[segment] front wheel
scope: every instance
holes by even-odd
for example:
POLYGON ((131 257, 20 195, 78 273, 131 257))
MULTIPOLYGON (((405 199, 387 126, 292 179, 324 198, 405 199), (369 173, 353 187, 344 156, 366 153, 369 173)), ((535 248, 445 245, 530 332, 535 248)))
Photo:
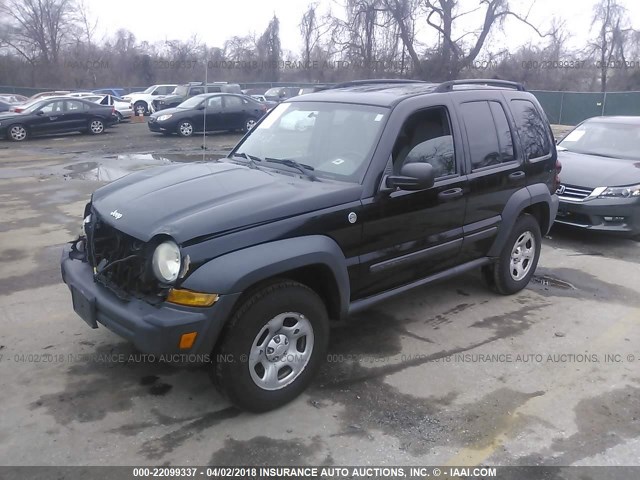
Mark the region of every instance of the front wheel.
POLYGON ((14 125, 9 128, 8 136, 10 140, 18 142, 26 140, 28 136, 28 132, 26 128, 22 125, 18 124, 19 125, 14 125))
POLYGON ((541 247, 541 234, 539 225, 535 218, 527 213, 518 218, 508 239, 496 263, 484 269, 483 273, 491 288, 498 293, 505 295, 514 294, 526 287, 534 273, 538 263, 541 247))
POLYGON ((189 137, 193 135, 194 131, 194 127, 191 121, 186 120, 179 123, 177 131, 180 136, 185 137, 189 137))
POLYGON ((214 355, 216 362, 213 369, 215 382, 236 406, 249 411, 262 412, 277 408, 294 399, 307 387, 323 361, 327 349, 329 333, 329 322, 325 305, 317 294, 307 287, 297 282, 282 280, 266 286, 257 291, 246 300, 230 320, 221 343, 214 355))
POLYGON ((145 102, 140 101, 134 104, 134 111, 136 116, 143 116, 148 114, 149 112, 147 105, 145 102))

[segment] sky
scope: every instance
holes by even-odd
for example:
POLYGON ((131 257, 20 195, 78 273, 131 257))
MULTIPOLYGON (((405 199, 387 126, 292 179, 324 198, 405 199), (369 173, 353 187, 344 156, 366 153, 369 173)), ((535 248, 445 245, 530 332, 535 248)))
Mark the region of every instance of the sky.
MULTIPOLYGON (((175 39, 186 40, 194 34, 209 47, 222 47, 225 40, 235 35, 242 36, 252 33, 261 34, 275 13, 279 18, 282 49, 299 53, 301 45, 299 21, 311 0, 252 0, 230 1, 194 0, 183 2, 175 0, 85 0, 91 16, 97 19, 99 36, 112 35, 120 27, 134 32, 138 41, 154 42, 175 39)), ((549 30, 552 17, 556 15, 564 19, 572 36, 569 43, 572 48, 583 48, 592 34, 590 24, 594 0, 538 0, 534 2, 522 0, 511 0, 512 9, 523 15, 530 10, 529 19, 543 31, 549 30)), ((497 51, 506 47, 514 51, 521 45, 541 42, 535 32, 513 18, 505 23, 504 33, 493 34, 488 45, 497 51)), ((640 29, 640 2, 636 0, 619 0, 628 8, 633 26, 640 29)), ((321 11, 331 10, 336 13, 341 12, 341 0, 316 0, 321 11)), ((465 10, 478 4, 475 0, 461 0, 465 10)), ((477 17, 469 16, 466 21, 471 28, 477 24, 477 17)), ((424 35, 430 28, 424 27, 424 35)))

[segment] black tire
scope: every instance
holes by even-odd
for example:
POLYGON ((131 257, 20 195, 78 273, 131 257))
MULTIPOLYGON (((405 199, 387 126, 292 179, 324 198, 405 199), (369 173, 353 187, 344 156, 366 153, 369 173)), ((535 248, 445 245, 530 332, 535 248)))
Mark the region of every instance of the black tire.
POLYGON ((25 141, 29 136, 29 131, 27 127, 21 124, 15 124, 9 126, 6 132, 7 138, 12 141, 17 142, 25 141))
MULTIPOLYGON (((325 358, 329 336, 329 320, 325 305, 314 291, 297 282, 286 280, 279 280, 266 285, 248 296, 226 326, 223 336, 213 355, 214 363, 212 370, 214 382, 233 404, 247 411, 262 412, 277 408, 294 399, 307 387, 325 358), (253 377, 259 375, 257 363, 251 373, 251 352, 256 350, 256 343, 268 352, 270 346, 283 330, 290 317, 287 317, 280 329, 264 330, 270 320, 274 320, 286 312, 299 316, 312 331, 310 355, 300 371, 290 379, 290 383, 269 390, 260 385, 253 377), (259 338, 264 338, 261 344, 259 338)), ((285 358, 299 346, 292 341, 280 358, 281 365, 276 368, 277 383, 285 380, 279 380, 279 373, 288 369, 285 358)), ((265 352, 262 362, 269 363, 265 352)), ((298 324, 294 323, 290 328, 297 328, 298 324)), ((272 363, 278 364, 278 357, 272 363)), ((305 335, 304 344, 309 340, 305 335)), ((263 378, 267 378, 265 370, 263 378)))
POLYGON ((98 135, 104 133, 105 129, 105 126, 104 121, 99 118, 92 118, 88 123, 87 132, 90 134, 94 135, 98 135))
POLYGON ((534 217, 528 214, 523 214, 517 220, 497 261, 492 265, 483 268, 482 272, 486 282, 491 289, 497 293, 504 295, 510 295, 519 292, 527 286, 536 269, 540 255, 541 243, 541 237, 540 226, 534 217), (517 242, 525 242, 525 245, 529 244, 527 234, 528 233, 533 241, 531 248, 534 256, 530 259, 522 258, 516 262, 521 264, 523 270, 521 278, 517 273, 517 269, 512 271, 512 254, 517 242))
POLYGON ((188 120, 183 120, 178 123, 177 130, 178 135, 179 135, 186 138, 190 137, 194 134, 195 130, 194 126, 192 121, 188 120))
POLYGON ((141 113, 145 116, 149 114, 149 111, 148 106, 145 102, 141 101, 139 101, 134 104, 134 110, 133 114, 137 116, 141 113))

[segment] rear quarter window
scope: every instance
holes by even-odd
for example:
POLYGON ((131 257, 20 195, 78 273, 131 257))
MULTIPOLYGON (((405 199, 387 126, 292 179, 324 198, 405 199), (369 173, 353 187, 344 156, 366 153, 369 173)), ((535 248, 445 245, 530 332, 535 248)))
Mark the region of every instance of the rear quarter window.
POLYGON ((513 99, 510 103, 511 108, 522 146, 525 158, 530 159, 534 159, 546 156, 550 154, 552 144, 548 128, 546 123, 535 106, 531 101, 520 99, 513 99))

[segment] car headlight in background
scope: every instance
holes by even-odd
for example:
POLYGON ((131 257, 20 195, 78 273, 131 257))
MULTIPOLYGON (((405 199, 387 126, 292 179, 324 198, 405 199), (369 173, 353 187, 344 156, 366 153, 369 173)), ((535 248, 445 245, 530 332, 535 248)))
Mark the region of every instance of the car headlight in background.
POLYGON ((154 274, 160 282, 168 283, 172 283, 178 278, 181 268, 181 256, 179 247, 175 242, 168 240, 158 245, 154 252, 152 262, 152 267, 154 274))
POLYGON ((172 117, 172 114, 165 114, 167 115, 162 115, 157 118, 158 121, 163 121, 167 120, 172 117))
POLYGON ((599 194, 598 198, 627 198, 640 197, 640 185, 632 185, 634 186, 611 187, 607 187, 603 192, 599 194))

